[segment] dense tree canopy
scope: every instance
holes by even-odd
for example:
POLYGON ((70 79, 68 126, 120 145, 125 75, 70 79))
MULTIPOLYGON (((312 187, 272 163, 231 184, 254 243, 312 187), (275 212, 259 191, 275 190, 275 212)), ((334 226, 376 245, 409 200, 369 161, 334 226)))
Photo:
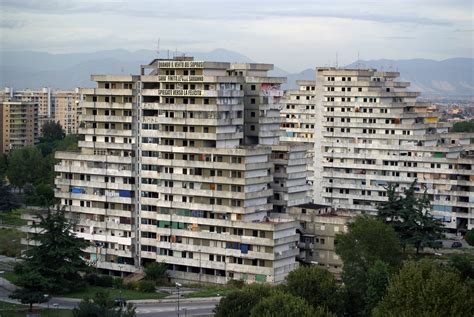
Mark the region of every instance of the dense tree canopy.
POLYGON ((368 270, 367 275, 367 284, 364 296, 365 305, 363 314, 366 316, 370 316, 372 310, 377 304, 380 300, 385 294, 387 286, 389 282, 390 276, 390 270, 389 266, 385 263, 381 261, 376 261, 374 265, 368 270))
POLYGON ((367 269, 375 264, 376 261, 380 260, 392 267, 397 267, 400 263, 402 259, 402 252, 399 240, 395 232, 392 228, 381 221, 369 216, 357 216, 353 222, 348 224, 348 232, 336 235, 336 252, 341 258, 345 265, 353 263, 363 266, 367 269))
POLYGON ((304 299, 311 305, 315 307, 321 306, 326 308, 330 311, 335 313, 340 311, 344 306, 340 304, 342 300, 339 288, 332 274, 328 271, 314 266, 308 267, 301 267, 289 273, 286 279, 286 283, 284 289, 286 292, 304 299))
POLYGON ((0 180, 3 180, 6 174, 7 168, 7 156, 5 154, 1 153, 0 153, 0 180))
POLYGON ((146 279, 156 282, 161 281, 167 278, 167 264, 163 263, 154 262, 149 264, 145 267, 145 271, 146 279))
POLYGON ((12 185, 18 188, 23 188, 24 184, 31 183, 36 185, 48 178, 48 172, 45 166, 43 158, 40 151, 36 148, 32 147, 25 147, 25 148, 14 150, 11 154, 7 170, 7 175, 8 179, 12 185))
POLYGON ((215 309, 215 317, 248 317, 253 307, 257 305, 263 298, 269 297, 272 290, 270 286, 266 285, 258 284, 246 286, 240 290, 233 291, 225 297, 221 299, 219 303, 215 309))
POLYGON ((367 306, 374 305, 371 299, 367 302, 367 293, 369 279, 368 274, 369 270, 379 261, 385 263, 391 271, 399 267, 402 259, 402 255, 400 243, 398 237, 393 228, 385 224, 381 221, 369 216, 359 216, 351 223, 349 223, 347 232, 336 236, 336 252, 341 258, 344 264, 342 276, 346 291, 346 313, 352 316, 363 316, 367 306))
POLYGON ((253 317, 331 317, 336 315, 327 312, 324 308, 319 307, 315 309, 303 299, 300 297, 286 293, 277 291, 267 297, 261 300, 256 306, 252 308, 250 316, 253 317))
POLYGON ((20 206, 19 205, 14 198, 11 192, 10 187, 3 179, 1 180, 0 181, 0 211, 10 211, 15 208, 20 206))
POLYGON ((474 132, 474 120, 472 120, 468 121, 456 122, 453 126, 452 132, 467 132, 471 133, 474 132))
POLYGON ((44 123, 41 130, 41 137, 42 141, 49 142, 53 142, 58 140, 62 140, 65 136, 65 133, 60 123, 58 122, 49 121, 44 123))
POLYGON ((390 280, 386 296, 382 300, 373 311, 374 317, 424 316, 428 317, 462 316, 474 316, 474 298, 467 287, 463 284, 458 273, 431 261, 424 260, 419 262, 408 261, 404 265, 399 274, 390 280))
POLYGON ((466 241, 470 246, 474 246, 474 229, 470 229, 465 235, 465 237, 464 237, 466 241))
POLYGON ((404 189, 402 196, 396 190, 397 186, 391 184, 387 189, 387 194, 388 200, 379 204, 378 209, 378 218, 392 226, 398 234, 401 242, 403 246, 411 245, 416 248, 417 254, 424 246, 430 246, 434 241, 442 236, 442 223, 434 218, 430 212, 431 208, 429 199, 426 190, 422 195, 417 195, 418 187, 416 179, 408 188, 404 189))

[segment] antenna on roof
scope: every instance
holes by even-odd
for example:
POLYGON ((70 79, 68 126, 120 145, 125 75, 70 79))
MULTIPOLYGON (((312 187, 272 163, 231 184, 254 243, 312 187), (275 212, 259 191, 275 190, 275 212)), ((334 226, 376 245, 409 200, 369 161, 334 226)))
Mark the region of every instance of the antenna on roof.
POLYGON ((359 69, 360 67, 360 53, 358 50, 357 55, 357 59, 356 68, 359 69))
POLYGON ((160 49, 160 38, 158 38, 157 42, 157 46, 156 50, 157 56, 159 59, 160 49))
POLYGON ((335 68, 338 68, 338 54, 336 51, 336 59, 335 64, 335 68))

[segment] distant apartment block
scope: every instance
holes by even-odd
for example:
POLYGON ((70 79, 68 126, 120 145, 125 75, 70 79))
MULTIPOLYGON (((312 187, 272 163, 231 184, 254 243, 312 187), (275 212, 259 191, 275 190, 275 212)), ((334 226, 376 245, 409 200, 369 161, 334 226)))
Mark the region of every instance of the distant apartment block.
POLYGON ((79 104, 81 99, 81 94, 79 89, 69 91, 53 91, 54 109, 54 121, 60 123, 66 134, 78 134, 78 124, 79 120, 80 112, 79 104))
POLYGON ((77 234, 94 244, 86 250, 88 260, 100 269, 110 273, 133 272, 151 262, 167 263, 172 278, 191 282, 224 283, 231 279, 240 279, 250 282, 280 283, 297 264, 298 247, 297 222, 282 212, 294 205, 308 202, 306 175, 307 154, 305 145, 280 144, 280 114, 283 78, 270 77, 266 74, 274 66, 267 64, 238 64, 196 61, 186 57, 167 60, 155 60, 141 67, 140 75, 129 76, 93 75, 98 88, 82 89, 83 96, 80 134, 84 136, 78 153, 58 152, 55 157, 61 160, 55 169, 58 173, 56 181, 57 193, 70 218, 75 221, 77 234))
POLYGON ((8 153, 15 149, 35 145, 38 141, 38 104, 35 102, 30 102, 19 100, 15 98, 6 97, 0 101, 0 148, 2 153, 8 153))
MULTIPOLYGON (((417 190, 420 194, 426 191, 431 201, 433 214, 443 221, 449 232, 456 233, 463 232, 474 227, 474 155, 473 134, 450 132, 451 124, 438 122, 439 115, 429 103, 416 101, 420 93, 408 91, 409 83, 396 81, 399 74, 395 72, 381 72, 370 69, 349 69, 321 68, 317 71, 316 81, 312 85, 305 83, 313 93, 314 114, 314 175, 313 198, 315 203, 331 205, 335 210, 375 213, 378 203, 386 200, 385 187, 389 184, 400 184, 399 190, 405 188, 417 178, 419 183, 417 190)), ((305 114, 291 94, 285 109, 287 121, 283 125, 288 139, 295 132, 291 113, 295 105, 295 115, 305 114)))
POLYGON ((6 88, 0 92, 0 100, 12 98, 18 101, 37 103, 38 107, 38 130, 41 135, 41 129, 44 123, 50 121, 59 122, 63 128, 66 134, 76 134, 78 127, 78 117, 80 113, 80 110, 78 106, 81 96, 79 89, 67 91, 57 90, 52 90, 49 88, 44 88, 37 90, 15 90, 11 88, 6 88))
POLYGON ((13 98, 20 101, 36 103, 38 106, 38 127, 40 132, 43 124, 48 121, 51 120, 53 112, 52 97, 51 90, 48 88, 43 88, 39 90, 24 90, 12 91, 13 98))

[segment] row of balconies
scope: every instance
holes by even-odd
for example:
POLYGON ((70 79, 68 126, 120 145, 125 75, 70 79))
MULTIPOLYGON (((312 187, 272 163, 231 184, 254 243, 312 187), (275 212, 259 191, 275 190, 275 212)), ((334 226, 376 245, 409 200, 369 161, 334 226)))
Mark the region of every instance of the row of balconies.
POLYGON ((104 102, 103 102, 81 101, 80 104, 81 108, 85 110, 90 108, 93 109, 118 109, 131 110, 133 107, 133 103, 128 103, 104 102))

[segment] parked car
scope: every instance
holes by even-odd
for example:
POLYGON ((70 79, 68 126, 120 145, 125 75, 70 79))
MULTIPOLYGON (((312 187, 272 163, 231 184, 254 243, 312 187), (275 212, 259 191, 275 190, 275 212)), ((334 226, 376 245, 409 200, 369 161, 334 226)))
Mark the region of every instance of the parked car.
POLYGON ((458 241, 454 241, 451 246, 451 248, 460 248, 462 247, 462 243, 458 241))
POLYGON ((125 299, 121 298, 115 298, 114 300, 115 306, 121 307, 125 307, 127 304, 125 299))

